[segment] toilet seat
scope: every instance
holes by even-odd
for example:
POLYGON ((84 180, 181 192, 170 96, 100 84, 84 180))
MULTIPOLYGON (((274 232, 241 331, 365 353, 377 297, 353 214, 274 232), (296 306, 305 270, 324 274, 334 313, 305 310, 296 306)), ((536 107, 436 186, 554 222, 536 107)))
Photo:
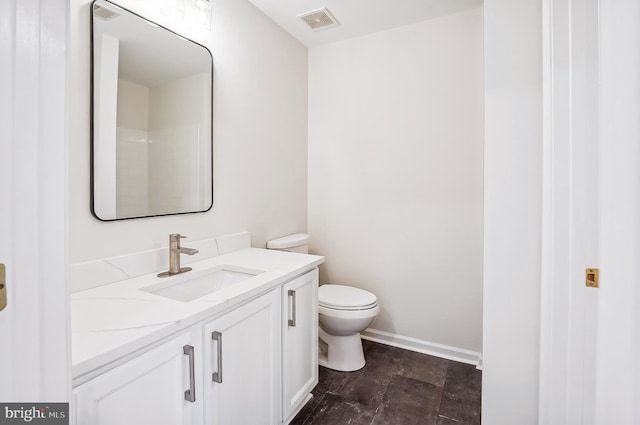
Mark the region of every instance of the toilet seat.
POLYGON ((374 309, 377 305, 377 297, 368 291, 353 287, 342 285, 325 284, 319 287, 318 296, 319 306, 328 309, 346 311, 353 311, 374 309))

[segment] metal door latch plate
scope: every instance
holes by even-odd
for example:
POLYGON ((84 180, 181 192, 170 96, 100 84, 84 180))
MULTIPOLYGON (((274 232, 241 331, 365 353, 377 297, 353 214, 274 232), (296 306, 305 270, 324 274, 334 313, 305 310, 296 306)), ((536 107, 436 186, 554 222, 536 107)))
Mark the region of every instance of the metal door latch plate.
POLYGON ((587 287, 599 288, 599 269, 593 268, 587 268, 586 271, 586 278, 585 283, 587 287))

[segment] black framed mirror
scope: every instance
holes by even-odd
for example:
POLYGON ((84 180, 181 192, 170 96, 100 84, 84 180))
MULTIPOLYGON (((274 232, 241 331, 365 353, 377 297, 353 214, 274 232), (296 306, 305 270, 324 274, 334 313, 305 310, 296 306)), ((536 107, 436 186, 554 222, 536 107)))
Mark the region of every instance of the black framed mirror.
POLYGON ((105 221, 209 211, 213 203, 212 102, 213 94, 213 59, 208 49, 107 0, 94 0, 91 10, 91 212, 97 219, 105 221))

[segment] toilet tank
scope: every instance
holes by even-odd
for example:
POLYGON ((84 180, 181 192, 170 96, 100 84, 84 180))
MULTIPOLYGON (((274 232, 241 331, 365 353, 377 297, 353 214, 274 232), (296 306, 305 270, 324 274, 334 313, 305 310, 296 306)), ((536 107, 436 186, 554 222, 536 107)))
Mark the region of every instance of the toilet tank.
POLYGON ((308 253, 308 248, 307 244, 309 239, 309 235, 304 233, 298 233, 290 235, 271 240, 267 242, 267 248, 270 249, 285 251, 301 253, 308 253))

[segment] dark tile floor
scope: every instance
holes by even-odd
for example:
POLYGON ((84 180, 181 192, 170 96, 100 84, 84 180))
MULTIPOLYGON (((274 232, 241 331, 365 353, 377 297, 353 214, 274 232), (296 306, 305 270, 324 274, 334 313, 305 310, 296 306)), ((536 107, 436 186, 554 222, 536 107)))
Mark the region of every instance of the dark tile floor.
POLYGON ((319 383, 313 391, 314 396, 292 421, 291 425, 458 425, 480 425, 481 372, 473 366, 363 340, 366 364, 362 370, 354 372, 339 372, 320 367, 319 383))

